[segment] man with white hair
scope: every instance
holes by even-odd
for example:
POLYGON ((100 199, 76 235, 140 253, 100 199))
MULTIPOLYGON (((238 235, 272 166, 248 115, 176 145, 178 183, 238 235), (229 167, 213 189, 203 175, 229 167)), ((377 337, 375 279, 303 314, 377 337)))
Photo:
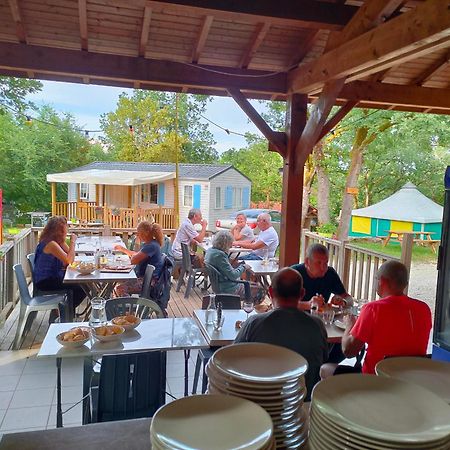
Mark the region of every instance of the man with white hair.
MULTIPOLYGON (((207 221, 202 219, 202 214, 200 210, 201 209, 193 208, 189 211, 187 218, 183 221, 178 230, 172 247, 172 251, 173 255, 176 260, 182 260, 182 255, 181 244, 184 243, 190 245, 192 242, 201 243, 205 237, 206 233, 207 221), (201 230, 199 233, 193 226, 197 224, 201 224, 201 230)), ((191 253, 191 260, 194 267, 201 267, 203 264, 203 259, 194 253, 191 253)))
POLYGON ((243 260, 262 260, 267 253, 267 258, 273 257, 279 244, 279 239, 275 229, 274 228, 271 223, 271 216, 267 213, 260 213, 257 218, 257 225, 260 231, 255 240, 251 241, 234 241, 232 246, 238 246, 245 249, 251 249, 252 251, 248 254, 238 259, 243 260))

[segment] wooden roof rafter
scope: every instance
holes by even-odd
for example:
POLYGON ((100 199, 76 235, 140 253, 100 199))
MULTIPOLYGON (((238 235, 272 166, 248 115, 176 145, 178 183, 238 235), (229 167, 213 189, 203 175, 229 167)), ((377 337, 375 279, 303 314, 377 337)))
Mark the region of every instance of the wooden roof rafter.
POLYGON ((419 75, 415 78, 412 84, 422 86, 429 80, 434 76, 446 68, 450 62, 450 49, 444 53, 442 57, 438 59, 435 63, 428 67, 419 75))
POLYGON ((27 33, 24 21, 23 20, 21 9, 18 0, 8 0, 12 16, 15 23, 17 37, 20 43, 27 43, 27 33))
POLYGON ((262 22, 257 24, 254 32, 248 47, 243 54, 239 63, 239 67, 244 68, 248 68, 249 65, 253 57, 262 43, 264 39, 270 28, 271 24, 268 22, 262 22))
POLYGON ((139 48, 138 53, 140 57, 144 57, 149 37, 150 26, 152 10, 148 4, 144 6, 144 7, 142 24, 139 43, 139 48))
POLYGON ((81 49, 88 52, 88 37, 87 14, 87 0, 78 0, 79 22, 80 33, 81 49))
POLYGON ((206 15, 203 19, 202 25, 201 25, 197 39, 193 49, 192 56, 192 63, 197 64, 206 43, 207 38, 215 16, 210 15, 206 15))

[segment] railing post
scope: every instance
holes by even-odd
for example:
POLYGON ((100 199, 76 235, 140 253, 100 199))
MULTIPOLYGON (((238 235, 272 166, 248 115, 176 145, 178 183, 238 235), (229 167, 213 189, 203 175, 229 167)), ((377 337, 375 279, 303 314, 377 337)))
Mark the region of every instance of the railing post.
POLYGON ((346 243, 349 241, 340 241, 338 253, 338 261, 339 259, 338 268, 338 273, 342 281, 344 276, 345 268, 345 260, 344 262, 345 256, 345 251, 346 243))
MULTIPOLYGON (((412 256, 412 249, 414 241, 413 240, 413 234, 408 234, 404 233, 401 245, 401 254, 400 261, 406 266, 408 273, 408 281, 409 279, 412 256)), ((405 295, 408 291, 408 285, 405 289, 405 295)))

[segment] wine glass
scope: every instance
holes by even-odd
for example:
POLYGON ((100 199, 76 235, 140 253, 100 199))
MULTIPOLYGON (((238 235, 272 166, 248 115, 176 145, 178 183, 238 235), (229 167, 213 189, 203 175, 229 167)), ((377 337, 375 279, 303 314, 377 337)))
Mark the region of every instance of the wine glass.
POLYGON ((252 300, 244 300, 243 303, 243 309, 247 314, 247 321, 248 319, 249 313, 251 313, 254 309, 254 305, 252 300))

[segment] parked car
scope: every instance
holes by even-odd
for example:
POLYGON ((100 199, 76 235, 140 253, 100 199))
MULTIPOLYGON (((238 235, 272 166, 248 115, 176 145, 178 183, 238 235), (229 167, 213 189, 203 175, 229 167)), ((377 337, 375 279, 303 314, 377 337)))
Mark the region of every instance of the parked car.
POLYGON ((240 213, 244 213, 247 218, 247 223, 253 230, 255 234, 258 234, 260 230, 259 229, 256 222, 259 214, 264 213, 269 213, 271 217, 272 224, 279 236, 280 232, 281 218, 281 214, 279 211, 267 209, 245 209, 231 214, 229 218, 225 219, 220 219, 216 220, 216 230, 230 230, 236 223, 236 216, 240 213))

